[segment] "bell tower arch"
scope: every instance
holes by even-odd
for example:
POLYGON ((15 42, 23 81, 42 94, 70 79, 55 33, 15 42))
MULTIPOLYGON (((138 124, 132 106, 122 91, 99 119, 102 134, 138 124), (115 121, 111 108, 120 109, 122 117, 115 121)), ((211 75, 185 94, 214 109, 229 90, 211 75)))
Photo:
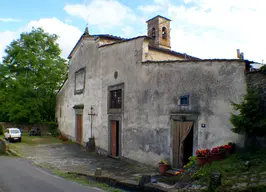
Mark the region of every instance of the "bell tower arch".
POLYGON ((147 21, 146 20, 148 31, 147 29, 147 34, 150 38, 151 37, 150 45, 156 47, 171 49, 170 34, 170 19, 169 19, 159 15, 155 17, 147 21))

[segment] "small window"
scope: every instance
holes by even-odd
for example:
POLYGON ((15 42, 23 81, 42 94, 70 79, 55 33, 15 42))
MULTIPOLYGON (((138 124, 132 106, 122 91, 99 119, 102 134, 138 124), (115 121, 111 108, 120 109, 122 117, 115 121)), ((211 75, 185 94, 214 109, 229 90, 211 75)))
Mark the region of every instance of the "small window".
POLYGON ((122 89, 117 90, 111 91, 110 92, 110 109, 121 109, 122 107, 122 89))
POLYGON ((189 95, 184 95, 186 96, 181 96, 180 99, 180 105, 183 106, 188 106, 189 104, 189 95))
POLYGON ((156 33, 155 28, 152 28, 152 35, 151 35, 154 40, 156 36, 156 33))
POLYGON ((162 27, 162 37, 163 39, 167 39, 167 31, 166 27, 162 27))

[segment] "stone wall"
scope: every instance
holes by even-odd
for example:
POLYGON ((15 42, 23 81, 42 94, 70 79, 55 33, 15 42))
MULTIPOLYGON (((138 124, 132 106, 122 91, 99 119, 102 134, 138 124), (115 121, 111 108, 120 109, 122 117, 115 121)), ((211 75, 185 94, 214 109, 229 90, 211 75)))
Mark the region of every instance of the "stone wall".
POLYGON ((266 93, 266 74, 265 74, 261 71, 252 71, 247 73, 247 82, 249 86, 258 87, 260 87, 264 89, 266 93))
POLYGON ((5 154, 7 151, 7 144, 4 139, 0 138, 0 154, 5 154))
POLYGON ((154 165, 162 159, 171 159, 172 153, 172 138, 171 134, 172 124, 172 116, 184 113, 198 113, 197 120, 194 125, 194 134, 193 149, 194 155, 197 148, 209 148, 227 143, 231 141, 236 142, 243 145, 241 136, 231 131, 232 126, 229 120, 232 110, 231 101, 239 102, 246 90, 245 76, 244 71, 245 64, 243 61, 217 60, 202 60, 200 61, 178 61, 144 62, 136 70, 135 77, 125 84, 125 100, 126 104, 124 112, 123 123, 123 155, 132 159, 154 165), (190 99, 190 105, 186 107, 179 106, 179 98, 183 95, 189 95, 190 99), (201 124, 206 124, 205 128, 201 128, 201 124))
POLYGON ((36 127, 42 129, 40 130, 45 132, 48 131, 49 127, 48 125, 44 124, 33 124, 35 125, 27 124, 12 123, 10 122, 0 122, 1 126, 2 124, 4 129, 9 128, 19 128, 23 131, 27 131, 26 132, 30 131, 32 127, 36 127))

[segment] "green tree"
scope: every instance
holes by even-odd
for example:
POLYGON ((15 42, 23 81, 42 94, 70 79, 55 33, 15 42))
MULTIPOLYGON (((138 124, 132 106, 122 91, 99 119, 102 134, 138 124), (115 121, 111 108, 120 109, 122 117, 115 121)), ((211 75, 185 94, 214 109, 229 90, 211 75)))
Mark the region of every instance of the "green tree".
POLYGON ((256 137, 261 137, 266 135, 266 124, 265 111, 263 108, 263 106, 261 94, 258 88, 253 88, 249 87, 243 101, 238 104, 236 103, 232 103, 234 110, 238 113, 236 114, 231 114, 230 122, 234 125, 234 128, 231 130, 236 133, 243 134, 246 136, 246 147, 250 147, 250 145, 258 145, 254 142, 256 142, 256 137))
POLYGON ((56 92, 61 85, 65 77, 67 69, 67 61, 60 57, 61 51, 58 44, 56 43, 58 36, 54 34, 52 35, 39 28, 33 28, 31 32, 23 33, 21 34, 19 39, 13 41, 5 50, 6 54, 3 58, 3 62, 0 68, 0 113, 3 120, 9 121, 33 123, 47 121, 53 121, 54 119, 56 98, 56 92))

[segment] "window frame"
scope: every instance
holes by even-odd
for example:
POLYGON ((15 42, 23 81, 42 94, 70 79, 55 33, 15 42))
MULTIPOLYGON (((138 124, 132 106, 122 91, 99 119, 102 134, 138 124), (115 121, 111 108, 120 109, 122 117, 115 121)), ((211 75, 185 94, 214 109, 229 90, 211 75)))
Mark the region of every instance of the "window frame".
POLYGON ((181 95, 179 99, 180 101, 180 106, 189 106, 190 104, 190 96, 188 95, 182 95, 182 97, 181 95), (187 101, 187 103, 186 104, 182 104, 182 99, 186 99, 187 101))
POLYGON ((84 93, 86 81, 86 67, 82 67, 84 68, 81 68, 75 72, 74 85, 74 94, 77 95, 75 94, 80 94, 84 93), (77 76, 80 72, 81 73, 83 72, 84 74, 84 81, 83 81, 84 83, 82 88, 81 89, 77 89, 76 80, 77 80, 77 76))
POLYGON ((110 101, 109 105, 110 109, 121 109, 122 107, 122 89, 117 89, 115 90, 111 90, 110 93, 110 101), (119 100, 119 96, 120 98, 120 103, 119 100), (114 95, 117 94, 116 96, 114 95))
POLYGON ((122 84, 119 84, 111 86, 108 87, 107 102, 107 112, 108 114, 112 114, 123 113, 124 107, 124 83, 120 83, 122 84), (121 108, 111 108, 111 92, 114 91, 118 91, 116 90, 121 90, 121 108))

